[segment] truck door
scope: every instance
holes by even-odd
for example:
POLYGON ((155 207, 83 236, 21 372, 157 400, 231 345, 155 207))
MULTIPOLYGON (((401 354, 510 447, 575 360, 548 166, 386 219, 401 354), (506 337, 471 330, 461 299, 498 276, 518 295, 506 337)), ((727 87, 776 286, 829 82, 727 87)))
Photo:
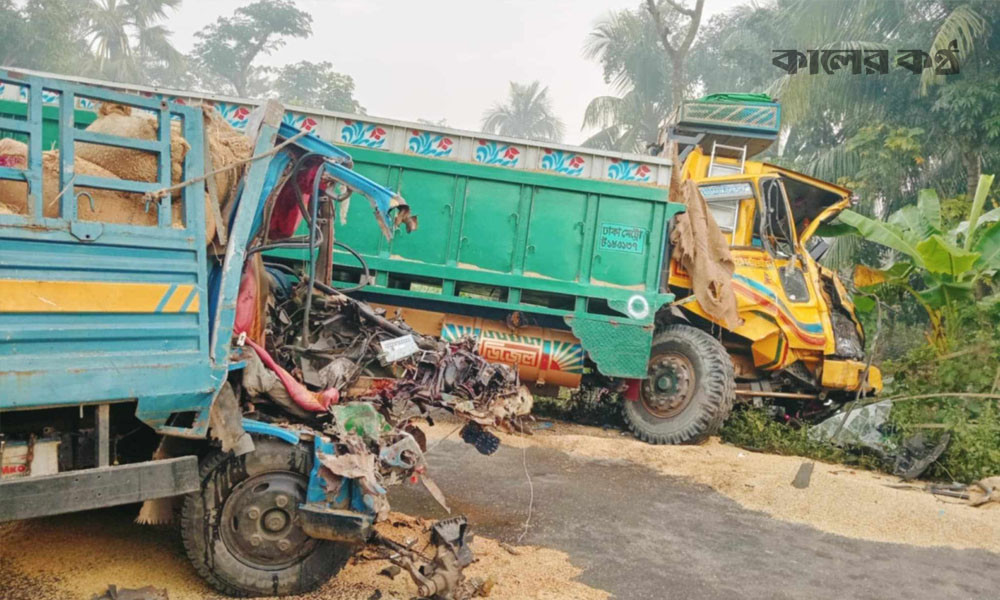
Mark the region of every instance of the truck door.
POLYGON ((778 178, 767 178, 760 181, 762 200, 761 212, 756 230, 763 247, 774 261, 785 296, 791 301, 799 303, 808 302, 812 294, 805 274, 803 261, 797 250, 796 232, 793 219, 782 184, 778 178))
POLYGON ((760 201, 754 220, 752 231, 752 247, 759 248, 758 254, 765 268, 758 281, 744 283, 756 289, 770 306, 768 312, 772 312, 788 335, 790 346, 811 349, 822 349, 826 344, 819 307, 820 303, 810 270, 798 243, 795 222, 784 187, 778 176, 759 178, 760 201))

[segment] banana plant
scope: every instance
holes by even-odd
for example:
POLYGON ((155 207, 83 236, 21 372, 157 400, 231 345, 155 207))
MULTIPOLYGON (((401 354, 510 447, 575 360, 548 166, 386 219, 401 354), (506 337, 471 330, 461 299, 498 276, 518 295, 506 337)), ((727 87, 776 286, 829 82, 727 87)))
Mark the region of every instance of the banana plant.
MULTIPOLYGON (((874 269, 859 265, 855 270, 855 285, 862 289, 880 286, 895 286, 911 294, 926 311, 931 323, 931 340, 940 350, 946 347, 948 325, 955 321, 958 309, 965 303, 973 301, 977 282, 984 278, 993 277, 1000 269, 1000 208, 983 213, 986 197, 994 179, 994 175, 982 175, 979 180, 968 219, 949 231, 943 231, 939 197, 933 189, 920 190, 916 204, 906 206, 890 215, 886 222, 875 220, 847 209, 838 216, 840 226, 830 229, 841 234, 853 233, 894 250, 896 259, 884 269, 874 269)), ((859 310, 871 309, 873 301, 860 297, 858 304, 859 310)))

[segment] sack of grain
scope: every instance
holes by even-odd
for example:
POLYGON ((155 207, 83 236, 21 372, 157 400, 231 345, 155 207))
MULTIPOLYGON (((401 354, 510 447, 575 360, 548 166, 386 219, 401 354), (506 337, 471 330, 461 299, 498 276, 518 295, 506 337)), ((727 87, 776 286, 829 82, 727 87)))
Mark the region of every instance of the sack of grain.
MULTIPOLYGON (((158 221, 157 206, 151 203, 148 212, 142 194, 115 191, 75 186, 75 193, 87 192, 90 198, 85 195, 78 197, 77 210, 77 220, 144 226, 156 226, 158 221), (89 199, 93 198, 93 210, 89 199)), ((58 150, 42 153, 43 173, 43 216, 48 217, 58 217, 60 213, 58 197, 60 191, 59 174, 60 165, 58 150)), ((0 179, 0 204, 4 214, 27 214, 27 184, 0 179)), ((16 168, 27 164, 27 145, 10 139, 1 139, 0 144, 0 160, 16 168)), ((74 162, 75 174, 115 179, 121 179, 113 173, 98 165, 77 156, 74 162)), ((177 198, 172 202, 173 228, 183 227, 182 204, 177 198)), ((215 221, 206 196, 206 238, 211 239, 215 231, 215 221)))
MULTIPOLYGON (((205 135, 215 170, 226 167, 247 159, 251 156, 253 148, 250 139, 234 128, 230 124, 213 106, 203 104, 202 108, 205 115, 205 135)), ((242 169, 238 167, 215 175, 220 205, 225 208, 234 193, 242 169)))
MULTIPOLYGON (((77 144, 76 156, 102 167, 120 178, 135 181, 152 182, 157 181, 158 159, 156 154, 125 148, 92 144, 77 144)), ((157 119, 151 115, 131 115, 131 107, 113 103, 103 103, 98 110, 99 117, 85 129, 90 132, 144 140, 158 140, 158 130, 157 119)), ((173 184, 181 182, 183 174, 183 161, 190 147, 182 135, 179 122, 171 122, 171 180, 173 184)))

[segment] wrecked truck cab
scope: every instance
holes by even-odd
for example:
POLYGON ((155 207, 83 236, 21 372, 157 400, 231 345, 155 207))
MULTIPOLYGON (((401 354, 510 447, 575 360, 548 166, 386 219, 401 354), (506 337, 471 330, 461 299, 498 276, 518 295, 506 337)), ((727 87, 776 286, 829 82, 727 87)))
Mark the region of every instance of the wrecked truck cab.
POLYGON ((694 180, 727 241, 734 268, 732 279, 740 323, 729 327, 702 307, 691 292, 691 277, 676 260, 671 262, 670 287, 682 298, 675 303, 696 322, 719 329, 735 369, 738 397, 769 398, 791 405, 800 416, 825 413, 830 405, 859 393, 870 394, 882 390, 880 370, 865 360, 865 335, 849 295, 836 273, 817 263, 829 245, 820 237, 822 226, 850 205, 850 190, 767 163, 748 160, 746 148, 751 145, 728 141, 736 147, 724 147, 715 139, 709 146, 704 139, 685 148, 684 177, 694 180))
MULTIPOLYGON (((139 522, 167 523, 179 509, 184 548, 199 574, 221 592, 234 595, 295 594, 318 586, 339 570, 359 545, 373 539, 371 524, 385 507, 380 479, 367 478, 368 472, 338 472, 337 457, 349 456, 360 435, 331 406, 338 396, 305 389, 305 398, 328 403, 322 413, 266 415, 245 402, 240 387, 249 344, 267 331, 261 316, 268 295, 255 267, 271 232, 271 209, 287 189, 300 217, 315 225, 307 238, 276 237, 309 252, 309 273, 329 266, 331 236, 323 237, 320 225, 332 225, 333 207, 356 191, 369 200, 387 235, 399 224, 415 224, 400 196, 352 171, 350 156, 307 132, 285 125, 282 105, 270 100, 250 113, 245 138, 207 105, 195 106, 143 90, 140 94, 63 78, 0 70, 0 80, 13 95, 0 103, 0 128, 28 139, 23 143, 4 139, 0 177, 0 437, 0 448, 24 448, 22 462, 7 470, 14 453, 5 454, 0 490, 0 522, 142 502, 139 522), (74 160, 74 149, 90 144, 112 150, 102 166, 74 160), (299 187, 296 164, 308 169, 308 188, 299 187), (151 154, 140 173, 124 173, 151 154), (93 111, 95 104, 121 108, 93 111)), ((378 428, 379 441, 394 449, 393 474, 425 471, 418 444, 400 427, 378 428)))

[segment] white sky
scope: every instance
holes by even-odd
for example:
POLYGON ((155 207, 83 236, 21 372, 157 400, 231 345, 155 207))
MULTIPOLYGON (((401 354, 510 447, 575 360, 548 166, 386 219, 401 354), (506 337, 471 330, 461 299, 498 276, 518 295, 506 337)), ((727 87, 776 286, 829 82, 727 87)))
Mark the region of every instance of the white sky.
MULTIPOLYGON (((445 118, 450 127, 478 130, 482 112, 507 95, 509 81, 528 82, 536 79, 549 86, 555 110, 567 127, 566 143, 577 143, 587 137, 580 129, 585 108, 592 97, 613 93, 603 81, 600 65, 582 57, 584 41, 595 23, 611 10, 639 7, 639 0, 366 0, 296 0, 299 8, 313 15, 312 38, 291 40, 283 49, 257 62, 274 67, 301 60, 330 61, 336 70, 355 78, 355 96, 371 115, 406 120, 445 118)), ((194 46, 194 33, 223 14, 229 14, 244 2, 234 0, 185 0, 166 25, 174 32, 174 45, 186 53, 194 46)), ((747 0, 707 0, 704 20, 747 0)))

